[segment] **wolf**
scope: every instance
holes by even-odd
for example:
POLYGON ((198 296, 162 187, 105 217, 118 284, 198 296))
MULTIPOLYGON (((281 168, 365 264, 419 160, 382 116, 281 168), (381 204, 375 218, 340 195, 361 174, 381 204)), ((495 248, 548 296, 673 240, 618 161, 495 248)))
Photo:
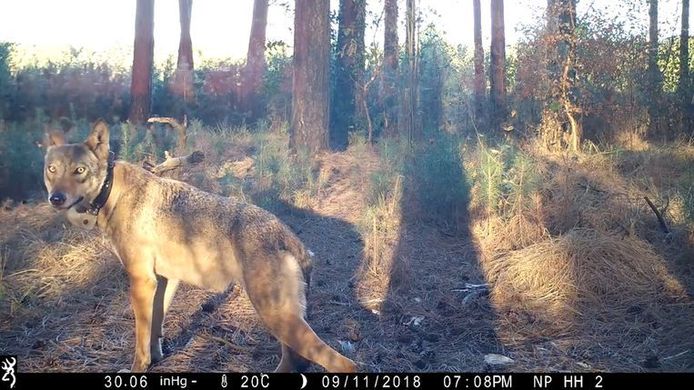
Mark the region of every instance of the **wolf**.
POLYGON ((261 320, 281 344, 282 355, 276 371, 283 372, 305 369, 308 362, 314 362, 332 372, 356 372, 356 364, 332 348, 317 336, 305 320, 307 287, 310 282, 312 256, 295 234, 273 214, 256 206, 231 197, 225 197, 205 192, 186 183, 157 176, 138 166, 122 161, 114 161, 109 148, 109 129, 106 121, 98 120, 83 143, 66 143, 64 135, 55 132, 48 134, 44 168, 44 179, 49 202, 54 208, 83 216, 85 225, 90 220, 108 239, 129 277, 130 298, 135 317, 135 350, 131 371, 143 372, 163 357, 161 346, 164 319, 180 281, 221 293, 234 281, 242 285, 261 320))

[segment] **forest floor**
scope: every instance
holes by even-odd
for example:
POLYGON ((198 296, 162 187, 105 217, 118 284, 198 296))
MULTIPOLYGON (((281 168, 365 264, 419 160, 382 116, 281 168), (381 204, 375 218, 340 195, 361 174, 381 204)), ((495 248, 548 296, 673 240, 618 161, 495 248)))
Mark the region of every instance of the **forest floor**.
MULTIPOLYGON (((579 312, 569 328, 552 330, 551 317, 540 318, 545 311, 499 304, 500 295, 485 268, 502 255, 491 250, 472 220, 476 214, 462 213, 455 228, 411 215, 407 193, 402 197, 396 234, 385 237, 379 244, 397 266, 369 278, 363 263, 375 244, 363 233, 363 213, 369 198, 355 182, 379 169, 377 158, 370 154, 345 152, 320 157, 321 184, 304 207, 279 202, 270 208, 317 254, 309 300, 309 323, 321 338, 359 363, 363 372, 436 371, 694 371, 694 302, 691 298, 694 284, 693 250, 669 242, 648 246, 673 254, 663 255, 680 292, 666 297, 642 295, 637 302, 627 300, 623 311, 598 312, 595 318, 579 312), (502 364, 490 363, 498 355, 513 359, 502 364)), ((18 354, 20 372, 66 371, 75 372, 116 371, 130 366, 134 342, 134 318, 129 304, 126 274, 98 233, 78 231, 70 226, 44 202, 36 200, 26 204, 6 202, 0 209, 0 353, 18 354)), ((152 367, 153 372, 210 371, 216 372, 271 371, 279 363, 280 347, 259 321, 243 290, 234 285, 220 295, 188 286, 180 287, 165 324, 165 359, 152 367)), ((684 242, 691 242, 691 231, 683 230, 684 242)))

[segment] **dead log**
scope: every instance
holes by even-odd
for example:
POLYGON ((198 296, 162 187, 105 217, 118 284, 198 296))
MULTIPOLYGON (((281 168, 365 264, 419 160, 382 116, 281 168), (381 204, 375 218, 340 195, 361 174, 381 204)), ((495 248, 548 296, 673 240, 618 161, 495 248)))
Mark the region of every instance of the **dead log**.
POLYGON ((198 164, 204 160, 204 153, 200 151, 196 151, 188 155, 179 157, 174 157, 167 151, 165 151, 165 161, 157 165, 155 165, 147 161, 142 162, 143 168, 158 176, 162 176, 166 172, 181 168, 189 167, 198 164))

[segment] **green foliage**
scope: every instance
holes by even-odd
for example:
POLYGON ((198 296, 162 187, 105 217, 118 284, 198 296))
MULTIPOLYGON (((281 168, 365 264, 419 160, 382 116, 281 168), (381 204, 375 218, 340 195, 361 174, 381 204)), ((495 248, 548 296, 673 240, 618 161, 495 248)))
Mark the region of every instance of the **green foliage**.
POLYGON ((152 86, 152 114, 162 116, 179 116, 182 111, 180 99, 172 93, 169 85, 174 79, 176 67, 176 60, 170 55, 163 64, 153 69, 152 86))
POLYGON ((9 108, 9 100, 11 99, 13 86, 12 85, 11 64, 12 44, 7 42, 0 42, 0 121, 7 116, 9 108))
MULTIPOLYGON (((658 64, 663 76, 663 91, 670 93, 676 93, 679 87, 680 57, 680 37, 671 37, 659 45, 658 64)), ((689 50, 690 56, 688 65, 690 69, 694 69, 694 57, 690 55, 694 52, 694 40, 690 39, 689 42, 689 50)))
POLYGON ((483 207, 491 214, 504 218, 512 217, 525 208, 531 196, 539 191, 542 183, 535 163, 531 155, 523 151, 508 145, 495 148, 490 147, 480 142, 477 148, 473 164, 474 170, 471 174, 472 184, 475 188, 483 207))
POLYGON ((43 189, 43 150, 36 145, 43 140, 43 125, 39 122, 34 122, 21 125, 12 122, 4 130, 0 131, 0 157, 0 200, 7 198, 21 199, 40 194, 43 189))
POLYGON ((505 162, 502 153, 498 150, 486 147, 485 145, 480 145, 479 154, 479 162, 478 173, 474 176, 475 180, 474 184, 478 186, 482 195, 481 197, 487 209, 495 213, 500 211, 501 207, 501 201, 503 190, 502 184, 504 176, 505 162))
POLYGON ((448 71, 451 60, 446 50, 448 47, 442 36, 438 33, 432 24, 423 31, 420 43, 419 62, 419 77, 421 81, 419 88, 420 97, 419 98, 422 109, 421 117, 422 123, 424 129, 437 131, 440 127, 443 119, 443 104, 442 99, 445 79, 448 77, 448 71))
POLYGON ((315 195, 320 188, 322 184, 314 165, 314 161, 310 154, 307 150, 298 150, 295 154, 291 154, 287 144, 287 138, 286 133, 277 134, 273 133, 260 133, 257 138, 258 150, 256 158, 256 167, 259 179, 264 185, 263 195, 258 200, 260 204, 272 209, 279 202, 284 202, 301 206, 305 206, 304 202, 306 198, 315 195))
POLYGON ((291 84, 292 76, 291 69, 292 59, 288 52, 288 45, 282 41, 272 41, 267 43, 266 48, 266 53, 267 65, 264 77, 264 85, 263 94, 267 104, 268 116, 271 118, 279 118, 288 119, 291 108, 291 84))
POLYGON ((470 52, 463 46, 453 47, 446 42, 444 35, 432 24, 422 31, 421 36, 419 56, 419 95, 420 115, 424 132, 436 134, 442 129, 452 133, 463 128, 469 128, 470 113, 468 111, 471 105, 465 103, 471 101, 472 97, 471 93, 473 76, 472 59, 470 52))
POLYGON ((458 217, 466 214, 469 197, 469 187, 460 152, 459 141, 457 137, 441 133, 437 138, 415 150, 414 156, 406 161, 405 169, 408 180, 405 184, 405 196, 411 195, 421 211, 420 217, 426 220, 432 220, 451 224, 455 224, 458 217))

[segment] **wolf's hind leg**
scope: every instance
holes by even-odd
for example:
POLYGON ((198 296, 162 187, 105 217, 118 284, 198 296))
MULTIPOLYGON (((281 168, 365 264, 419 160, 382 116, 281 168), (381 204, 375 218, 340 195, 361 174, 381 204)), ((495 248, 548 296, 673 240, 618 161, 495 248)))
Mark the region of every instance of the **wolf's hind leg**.
POLYGON ((287 345, 283 343, 281 344, 282 350, 282 354, 281 359, 279 364, 275 370, 275 372, 303 372, 307 370, 311 362, 302 357, 297 353, 287 346, 287 345))

